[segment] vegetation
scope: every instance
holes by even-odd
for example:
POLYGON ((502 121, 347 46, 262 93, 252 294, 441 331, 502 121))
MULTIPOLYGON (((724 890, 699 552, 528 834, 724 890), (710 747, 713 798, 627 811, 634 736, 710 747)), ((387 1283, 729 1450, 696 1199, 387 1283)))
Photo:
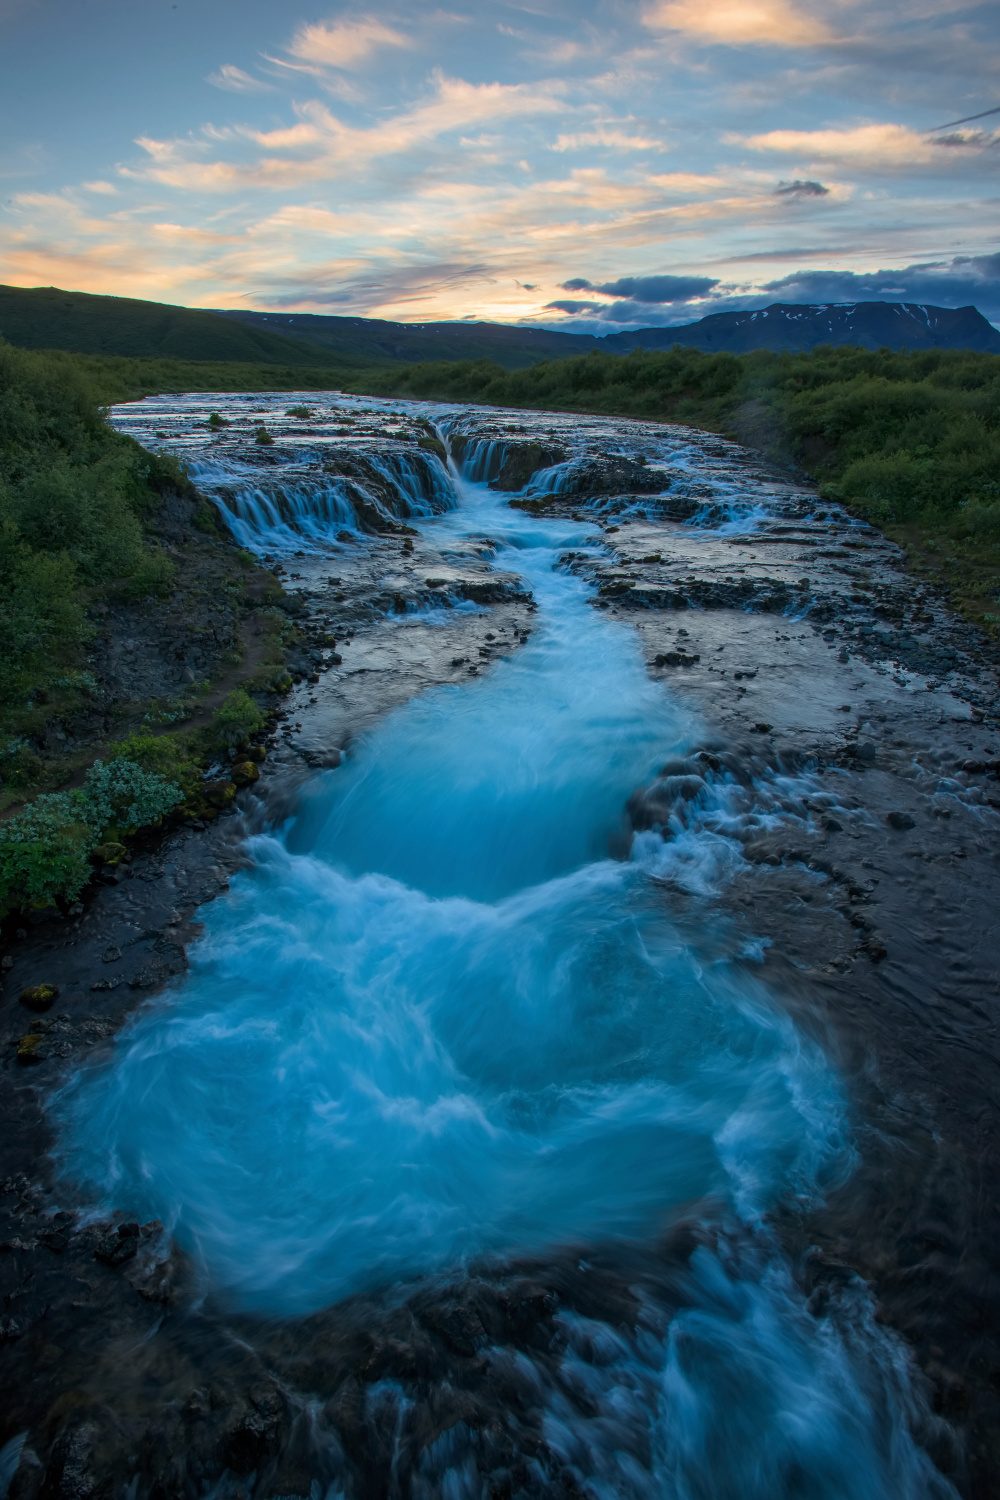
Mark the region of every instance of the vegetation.
POLYGON ((93 685, 83 668, 89 632, 84 606, 97 594, 154 595, 168 587, 175 567, 146 534, 143 523, 158 504, 163 488, 187 484, 174 459, 149 453, 108 426, 86 373, 65 357, 28 353, 0 343, 0 734, 15 734, 25 727, 25 715, 43 695, 70 709, 93 685))
MULTIPOLYGON (((184 472, 170 456, 151 454, 106 422, 107 364, 69 355, 16 350, 0 341, 0 796, 6 815, 0 823, 0 914, 77 897, 98 863, 125 856, 120 840, 174 812, 201 818, 214 816, 236 788, 225 779, 213 802, 205 792, 204 769, 224 751, 242 746, 262 728, 266 716, 244 688, 231 691, 201 728, 180 727, 192 717, 194 703, 109 699, 90 668, 97 620, 130 619, 136 610, 163 609, 165 622, 177 616, 174 581, 183 586, 188 612, 208 585, 261 610, 265 640, 256 653, 260 692, 279 690, 287 683, 279 613, 265 606, 281 602, 281 588, 247 553, 215 546, 207 552, 209 572, 195 542, 164 550, 154 532, 168 491, 186 498, 192 523, 215 533, 215 514, 206 506, 203 518, 184 472), (100 736, 108 714, 124 725, 145 713, 148 722, 173 727, 156 735, 144 724, 86 769, 100 746, 76 739, 71 754, 53 755, 46 740, 48 725, 93 723, 100 736), (33 788, 43 793, 19 808, 15 803, 33 788), (69 790, 53 790, 75 779, 83 782, 69 790)), ((239 666, 244 648, 238 635, 221 661, 239 666)))
POLYGON ((916 567, 934 573, 962 612, 996 634, 1000 571, 1000 356, 955 350, 934 350, 911 354, 825 346, 806 353, 705 354, 677 347, 668 351, 636 352, 624 357, 594 353, 511 372, 488 362, 418 365, 374 373, 353 387, 374 394, 480 402, 503 406, 615 414, 684 423, 729 435, 760 449, 777 462, 794 462, 818 480, 822 494, 881 526, 907 546, 916 567))
POLYGON ((107 764, 97 761, 88 773, 82 789, 40 796, 14 816, 0 823, 0 916, 25 906, 46 907, 59 899, 74 900, 92 876, 91 858, 109 839, 158 822, 184 798, 180 787, 128 760, 117 757, 107 764))
POLYGON ((191 361, 225 360, 272 364, 318 365, 328 363, 331 357, 309 342, 209 312, 134 299, 66 291, 56 288, 21 288, 0 285, 0 334, 10 343, 32 350, 64 350, 78 353, 181 359, 191 361))

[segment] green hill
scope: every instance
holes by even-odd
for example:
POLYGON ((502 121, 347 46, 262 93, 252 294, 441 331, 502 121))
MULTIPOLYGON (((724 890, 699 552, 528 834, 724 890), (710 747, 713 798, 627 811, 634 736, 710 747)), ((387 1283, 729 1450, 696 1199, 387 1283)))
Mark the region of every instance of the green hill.
MULTIPOLYGON (((330 364, 330 351, 307 342, 236 320, 219 318, 216 314, 146 301, 65 291, 55 288, 21 288, 0 285, 0 335, 9 343, 28 350, 63 350, 81 354, 316 367, 330 364)), ((338 350, 339 362, 357 367, 373 361, 338 350)))

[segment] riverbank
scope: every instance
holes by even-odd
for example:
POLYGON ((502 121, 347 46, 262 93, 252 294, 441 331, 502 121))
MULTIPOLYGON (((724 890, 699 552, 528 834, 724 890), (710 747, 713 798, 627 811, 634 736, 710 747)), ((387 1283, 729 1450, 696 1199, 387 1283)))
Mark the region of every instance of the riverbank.
MULTIPOLYGON (((901 569, 899 552, 738 448, 684 436, 669 493, 682 518, 614 478, 527 497, 543 514, 595 525, 602 554, 568 544, 560 567, 593 582, 593 608, 640 634, 649 671, 702 727, 678 763, 631 792, 625 829, 652 841, 651 878, 672 924, 703 962, 762 979, 806 1035, 819 1039, 847 1082, 859 1167, 818 1209, 784 1205, 775 1222, 815 1316, 848 1317, 855 1275, 872 1284, 881 1320, 904 1335, 925 1374, 906 1385, 910 1427, 965 1494, 989 1495, 998 1471, 993 1383, 1000 1318, 991 1293, 996 1133, 987 1112, 997 1094, 996 988, 990 938, 996 886, 997 664, 986 647, 901 569), (700 839, 722 864, 684 864, 692 812, 721 778, 730 789, 718 843, 700 839)), ((139 850, 114 884, 95 889, 75 918, 33 926, 9 948, 4 1007, 4 1389, 12 1394, 4 1440, 27 1432, 11 1494, 135 1481, 138 1494, 225 1481, 234 1493, 304 1494, 315 1479, 363 1494, 383 1492, 395 1465, 437 1484, 462 1464, 512 1492, 571 1493, 580 1460, 561 1453, 546 1412, 572 1398, 568 1356, 591 1373, 591 1414, 610 1419, 616 1365, 568 1337, 572 1317, 601 1324, 632 1349, 646 1296, 683 1301, 692 1250, 704 1235, 696 1212, 669 1223, 655 1245, 534 1257, 357 1297, 303 1319, 259 1319, 203 1297, 196 1268, 158 1224, 82 1215, 52 1179, 44 1101, 65 1068, 106 1047, 130 1012, 184 966, 204 905, 246 861, 246 834, 280 822, 299 805, 311 771, 335 767, 390 708, 437 684, 463 684, 516 657, 535 631, 533 601, 515 575, 494 572, 495 538, 436 536, 433 520, 407 533, 353 537, 335 546, 284 557, 285 582, 317 639, 257 783, 204 834, 186 829, 161 849, 139 850), (47 1061, 17 1063, 25 987, 58 983, 47 1061), (533 1383, 516 1374, 522 1357, 534 1365, 533 1383)), ((486 417, 463 429, 498 473, 519 442, 550 452, 570 443, 566 425, 540 418, 529 435, 495 431, 486 417)), ((644 442, 644 429, 621 424, 606 447, 644 442)))

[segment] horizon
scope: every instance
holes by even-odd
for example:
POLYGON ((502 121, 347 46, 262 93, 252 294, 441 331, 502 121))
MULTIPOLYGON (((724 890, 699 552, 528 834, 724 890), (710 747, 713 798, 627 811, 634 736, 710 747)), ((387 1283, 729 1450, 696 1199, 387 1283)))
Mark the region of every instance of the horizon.
POLYGON ((0 281, 20 287, 44 285, 202 309, 324 314, 412 323, 481 321, 602 335, 643 327, 677 327, 719 312, 757 309, 778 302, 817 306, 872 301, 977 308, 991 323, 1000 321, 1000 271, 994 203, 1000 116, 992 62, 1000 19, 991 6, 895 0, 870 16, 843 0, 725 0, 470 6, 460 13, 326 6, 276 17, 263 0, 163 3, 136 16, 121 0, 99 0, 66 13, 47 0, 11 0, 0 14, 0 34, 11 77, 4 95, 7 191, 0 212, 0 281))

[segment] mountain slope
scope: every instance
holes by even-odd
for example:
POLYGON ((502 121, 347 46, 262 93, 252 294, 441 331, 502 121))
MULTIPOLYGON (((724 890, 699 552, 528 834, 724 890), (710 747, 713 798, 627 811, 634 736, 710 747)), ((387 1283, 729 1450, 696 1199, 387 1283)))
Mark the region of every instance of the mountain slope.
POLYGON ((65 291, 55 288, 21 288, 0 285, 0 334, 11 344, 31 350, 56 349, 85 354, 317 366, 330 361, 315 343, 307 343, 263 329, 221 320, 213 313, 139 300, 65 291))
POLYGON ((219 310, 217 316, 312 343, 327 351, 328 357, 410 362, 489 359, 508 369, 522 368, 541 360, 560 358, 604 347, 606 341, 587 335, 513 325, 454 322, 406 324, 384 320, 330 315, 267 313, 238 310, 219 310))

